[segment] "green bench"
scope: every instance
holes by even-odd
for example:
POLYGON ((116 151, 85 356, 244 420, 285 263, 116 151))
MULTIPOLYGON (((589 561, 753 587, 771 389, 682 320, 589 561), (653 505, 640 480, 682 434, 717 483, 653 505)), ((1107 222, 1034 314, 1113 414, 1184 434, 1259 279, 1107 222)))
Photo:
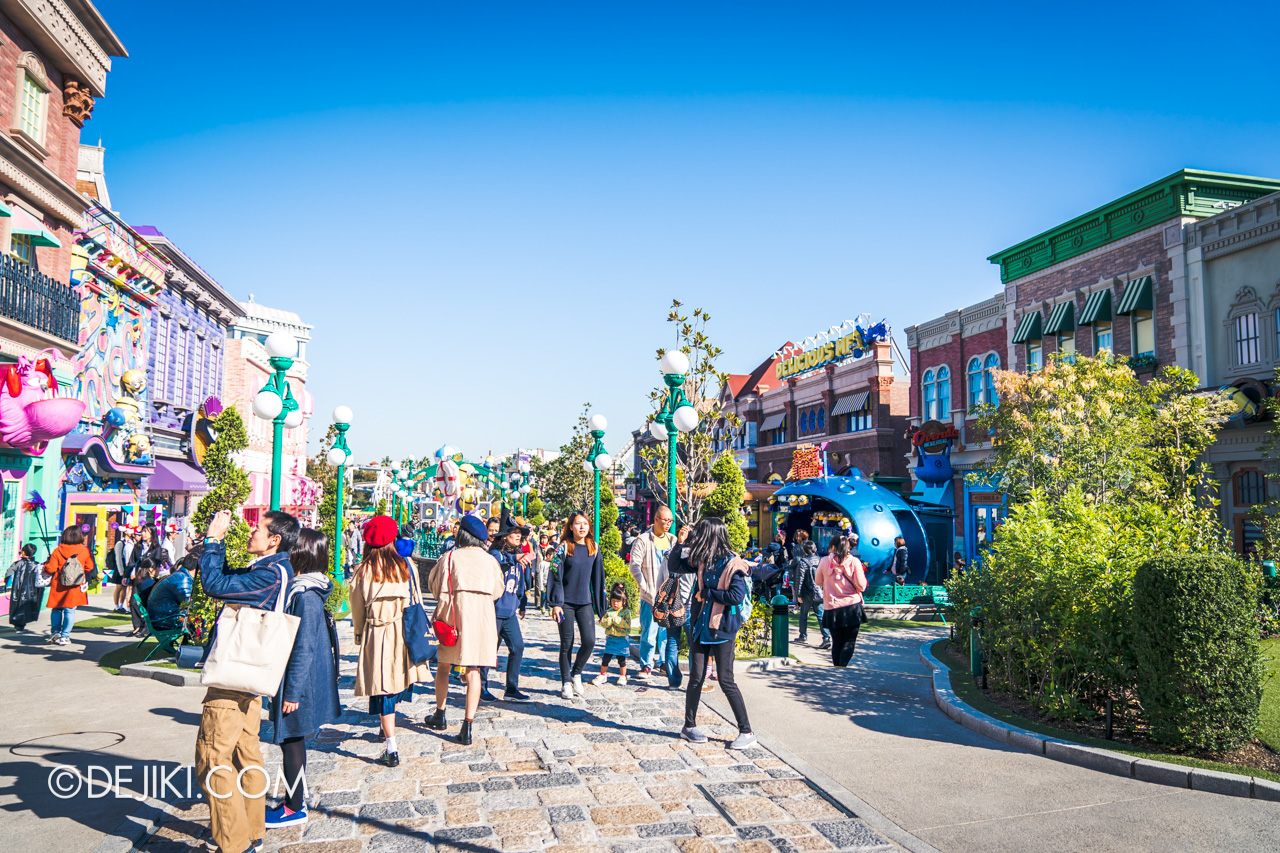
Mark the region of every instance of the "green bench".
POLYGON ((132 596, 143 621, 146 632, 135 648, 141 648, 152 636, 156 639, 157 645, 143 660, 148 660, 159 651, 164 651, 170 654, 177 655, 177 650, 174 642, 185 636, 187 631, 186 622, 187 612, 185 608, 179 612, 177 626, 171 629, 157 629, 140 597, 136 593, 132 596))

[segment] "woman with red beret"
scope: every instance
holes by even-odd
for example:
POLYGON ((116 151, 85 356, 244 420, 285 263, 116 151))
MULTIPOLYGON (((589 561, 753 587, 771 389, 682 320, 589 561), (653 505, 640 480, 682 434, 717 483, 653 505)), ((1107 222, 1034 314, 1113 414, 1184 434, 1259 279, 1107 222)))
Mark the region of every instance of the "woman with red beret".
POLYGON ((366 524, 362 535, 366 546, 362 559, 351 580, 349 598, 355 641, 359 648, 354 695, 369 697, 369 712, 380 717, 382 738, 387 749, 378 762, 389 767, 398 766, 399 760, 395 732, 395 711, 397 702, 412 700, 412 685, 430 680, 431 674, 429 664, 415 664, 410 658, 403 633, 403 612, 411 602, 410 571, 417 571, 396 550, 397 525, 388 515, 377 515, 366 524))

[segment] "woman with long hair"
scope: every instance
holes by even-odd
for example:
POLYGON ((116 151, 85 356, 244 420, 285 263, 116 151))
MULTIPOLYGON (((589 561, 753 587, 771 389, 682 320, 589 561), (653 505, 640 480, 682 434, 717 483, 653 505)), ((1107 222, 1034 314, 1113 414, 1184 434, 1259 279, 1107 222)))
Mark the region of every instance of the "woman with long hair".
POLYGON ((413 684, 424 682, 432 676, 428 664, 416 664, 410 659, 403 633, 403 613, 411 601, 410 567, 395 547, 397 525, 388 515, 373 516, 364 528, 363 537, 366 546, 363 557, 351 580, 349 598, 355 642, 360 646, 354 693, 358 697, 369 697, 369 713, 380 717, 380 737, 386 744, 385 754, 377 761, 387 767, 399 766, 395 728, 396 703, 411 701, 413 684))
POLYGON ((548 601, 551 606, 553 620, 557 623, 560 637, 559 664, 563 698, 570 699, 584 694, 582 676, 595 645, 595 618, 605 613, 603 556, 591 533, 591 522, 584 512, 574 510, 566 521, 548 578, 548 601), (576 658, 574 658, 575 624, 581 636, 581 642, 576 658))
POLYGON ((488 528, 477 516, 463 516, 456 532, 454 548, 441 557, 432 571, 428 585, 438 604, 434 620, 451 626, 457 634, 454 645, 439 645, 435 683, 436 711, 423 722, 428 727, 439 732, 447 728, 446 712, 449 672, 454 666, 464 667, 465 696, 464 717, 457 739, 463 746, 472 744, 472 726, 479 704, 482 685, 482 668, 494 668, 497 662, 498 634, 495 603, 505 592, 504 578, 498 562, 487 550, 488 528))
POLYGON ((867 587, 864 565, 854 551, 858 541, 857 534, 835 536, 829 544, 829 554, 820 560, 815 580, 823 591, 824 612, 822 618, 822 627, 830 632, 833 666, 846 668, 853 655, 860 627, 864 619, 863 593, 867 587))
POLYGON ((714 660, 720 685, 733 711, 740 735, 730 744, 729 749, 745 749, 756 743, 741 693, 735 682, 733 669, 736 646, 736 635, 744 620, 740 609, 749 595, 749 565, 730 550, 726 524, 721 518, 705 517, 696 524, 683 551, 683 557, 697 572, 689 631, 690 675, 686 696, 684 725, 680 737, 694 743, 706 743, 708 738, 695 724, 709 660, 714 660))
POLYGON ((95 566, 90 549, 86 546, 84 533, 79 525, 73 524, 64 529, 59 543, 44 565, 44 573, 52 576, 47 605, 51 608, 51 632, 48 642, 61 645, 69 644, 69 634, 75 619, 76 607, 88 604, 86 574, 95 566), (79 565, 79 572, 73 569, 63 572, 63 567, 74 558, 79 565))
POLYGON ((317 529, 302 528, 289 555, 294 577, 288 588, 285 610, 300 619, 298 629, 281 686, 271 703, 270 718, 273 724, 272 742, 281 747, 287 797, 279 806, 266 812, 265 826, 271 828, 305 823, 308 818, 304 797, 306 756, 305 740, 314 736, 321 726, 339 718, 342 712, 337 687, 339 648, 335 622, 325 606, 331 590, 328 537, 317 529))

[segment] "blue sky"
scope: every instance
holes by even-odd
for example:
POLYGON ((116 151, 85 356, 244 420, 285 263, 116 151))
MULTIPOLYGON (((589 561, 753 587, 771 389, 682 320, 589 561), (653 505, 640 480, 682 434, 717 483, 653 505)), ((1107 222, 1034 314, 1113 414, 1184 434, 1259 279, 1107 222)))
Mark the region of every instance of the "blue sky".
POLYGON ((801 338, 864 312, 901 329, 999 292, 998 270, 986 256, 1183 167, 1280 177, 1280 115, 1272 51, 1243 34, 1275 31, 1280 15, 1269 3, 1240 8, 1228 25, 1204 4, 1139 3, 1063 7, 821 3, 381 3, 145 3, 103 0, 97 4, 132 54, 116 63, 82 139, 105 144, 112 202, 130 223, 157 225, 237 297, 296 311, 316 327, 309 354, 319 436, 337 403, 357 412, 349 440, 359 459, 427 453, 446 441, 474 455, 564 442, 584 400, 609 418, 611 451, 643 420, 657 375, 653 351, 673 340, 664 315, 672 297, 709 310, 724 369, 745 373, 787 338, 801 338))

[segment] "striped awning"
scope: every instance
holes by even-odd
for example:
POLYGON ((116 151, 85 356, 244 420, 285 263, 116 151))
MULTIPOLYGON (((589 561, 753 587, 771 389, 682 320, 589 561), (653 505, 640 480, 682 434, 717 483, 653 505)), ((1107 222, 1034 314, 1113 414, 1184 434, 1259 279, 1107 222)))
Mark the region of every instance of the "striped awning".
POLYGON ((1031 340, 1038 340, 1042 338, 1041 323, 1041 313, 1037 311, 1032 311, 1023 315, 1016 328, 1012 342, 1016 344, 1031 340))
POLYGON ((1111 303, 1111 289, 1108 287, 1090 294, 1086 301, 1078 322, 1082 325, 1089 325, 1099 321, 1108 321, 1112 320, 1111 303))
POLYGON ((1144 276, 1130 282, 1126 288, 1116 313, 1120 315, 1129 314, 1136 310, 1153 310, 1152 281, 1152 276, 1144 276))
POLYGON ((831 411, 831 416, 835 417, 861 411, 867 408, 870 391, 865 391, 840 398, 831 411))
POLYGON ((1056 304, 1050 313, 1045 333, 1050 334, 1073 331, 1075 327, 1074 310, 1074 299, 1056 304))
POLYGON ((760 430, 765 431, 776 429, 785 424, 787 415, 785 411, 767 416, 760 426, 760 430))

